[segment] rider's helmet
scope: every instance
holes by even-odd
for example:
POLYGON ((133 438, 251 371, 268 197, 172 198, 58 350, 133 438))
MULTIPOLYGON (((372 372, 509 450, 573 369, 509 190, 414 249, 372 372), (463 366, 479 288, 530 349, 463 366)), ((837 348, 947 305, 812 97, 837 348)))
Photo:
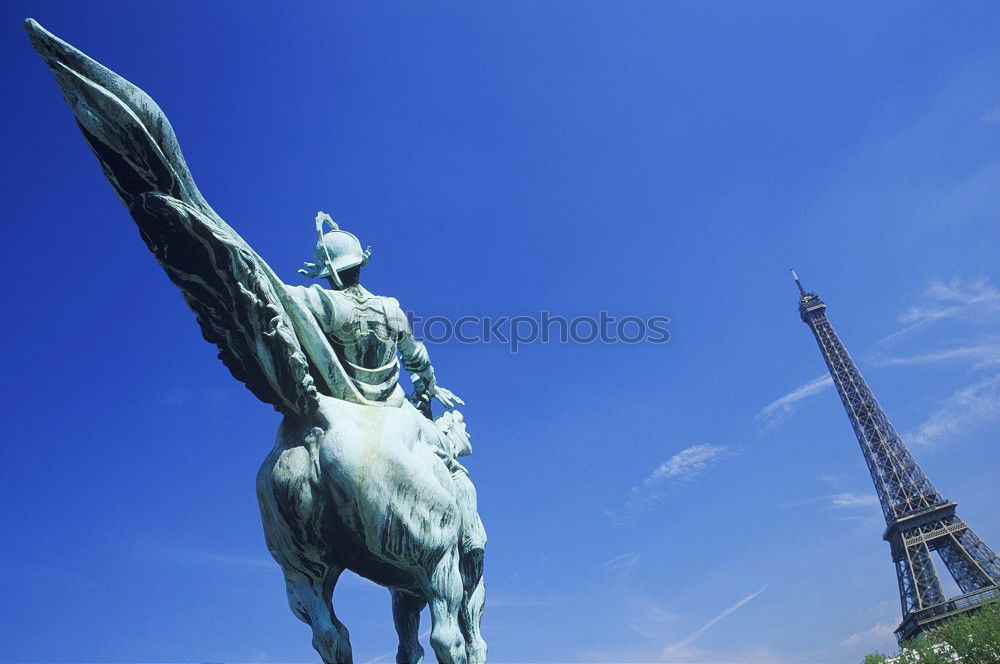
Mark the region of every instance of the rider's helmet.
POLYGON ((341 230, 328 214, 320 211, 315 218, 318 238, 314 253, 315 263, 305 263, 306 269, 300 269, 299 273, 311 278, 331 278, 339 287, 341 283, 338 272, 358 266, 366 265, 371 254, 370 246, 363 251, 357 237, 347 231, 341 230), (323 233, 324 223, 333 229, 329 232, 323 233))

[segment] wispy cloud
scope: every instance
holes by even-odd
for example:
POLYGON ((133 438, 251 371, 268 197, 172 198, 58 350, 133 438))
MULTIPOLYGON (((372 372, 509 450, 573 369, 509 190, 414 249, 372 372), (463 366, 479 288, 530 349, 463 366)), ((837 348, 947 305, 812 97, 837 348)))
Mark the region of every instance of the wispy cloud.
POLYGON ((1000 107, 995 107, 983 113, 980 117, 981 121, 985 123, 996 123, 1000 122, 1000 107))
POLYGON ((943 320, 959 318, 980 318, 1000 312, 1000 291, 989 284, 987 278, 982 277, 970 281, 954 278, 947 283, 941 280, 933 280, 923 293, 920 301, 903 312, 899 318, 902 328, 883 339, 882 344, 888 346, 905 335, 943 320))
POLYGON ((628 602, 631 615, 629 622, 629 627, 638 634, 648 639, 656 639, 662 637, 665 631, 680 619, 678 615, 665 609, 656 602, 647 598, 632 597, 628 602))
POLYGON ((877 495, 873 492, 860 494, 851 492, 844 492, 825 497, 829 508, 837 512, 836 520, 861 524, 867 527, 876 526, 882 522, 883 516, 877 495))
POLYGON ((841 643, 842 646, 851 647, 863 644, 869 644, 888 643, 891 638, 892 642, 890 645, 894 645, 894 628, 891 624, 878 623, 869 629, 856 632, 844 639, 841 643))
POLYGON ((641 557, 638 553, 632 552, 628 552, 615 557, 600 564, 599 567, 609 570, 613 572, 623 574, 632 570, 640 561, 641 557))
POLYGON ((789 415, 795 412, 798 402, 807 397, 820 392, 833 385, 833 379, 828 375, 822 375, 795 389, 769 404, 759 411, 755 418, 758 422, 762 422, 767 428, 773 426, 789 415))
POLYGON ((816 496, 783 504, 783 508, 800 510, 804 508, 811 510, 821 509, 832 511, 834 515, 826 517, 837 521, 863 524, 867 527, 882 522, 883 516, 877 496, 873 491, 869 493, 842 492, 816 496))
POLYGON ((887 357, 876 360, 876 364, 882 366, 914 365, 953 361, 966 361, 970 360, 974 362, 974 368, 981 368, 1000 365, 1000 338, 981 343, 967 345, 933 352, 901 357, 887 357))
POLYGON ((686 637, 667 646, 664 650, 661 656, 664 659, 668 659, 676 654, 684 654, 690 645, 705 634, 710 629, 715 625, 737 611, 766 590, 766 585, 757 591, 748 595, 710 619, 696 630, 686 637))
MULTIPOLYGON (((632 488, 624 510, 624 515, 629 516, 646 509, 650 509, 661 496, 662 489, 691 478, 703 472, 722 457, 729 453, 729 447, 707 444, 699 444, 681 450, 659 466, 640 484, 632 488)), ((617 517, 622 515, 608 511, 607 515, 617 517)))
POLYGON ((821 506, 825 508, 848 511, 864 508, 870 508, 879 504, 877 497, 874 492, 868 493, 856 493, 847 491, 831 494, 821 495, 784 503, 781 507, 797 509, 809 506, 821 506))
POLYGON ((954 440, 966 432, 983 423, 1000 419, 1000 373, 959 390, 950 396, 921 424, 913 431, 904 435, 904 439, 915 445, 930 446, 954 440))
POLYGON ((820 480, 832 488, 839 488, 847 482, 848 476, 842 472, 829 472, 831 473, 826 473, 820 476, 820 480))
POLYGON ((707 444, 699 444, 682 450, 660 465, 644 482, 648 485, 691 477, 703 471, 727 451, 726 447, 707 444))
POLYGON ((873 494, 857 494, 850 492, 846 492, 833 495, 829 497, 830 503, 833 507, 840 508, 849 508, 870 507, 878 504, 877 496, 873 494))

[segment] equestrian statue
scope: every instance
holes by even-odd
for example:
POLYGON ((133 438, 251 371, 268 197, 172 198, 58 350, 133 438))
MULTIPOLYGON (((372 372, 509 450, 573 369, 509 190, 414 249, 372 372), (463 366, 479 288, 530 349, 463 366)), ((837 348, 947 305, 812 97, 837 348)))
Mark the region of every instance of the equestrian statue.
POLYGON ((352 662, 348 631, 334 613, 332 595, 340 574, 347 569, 389 589, 399 643, 396 662, 421 663, 424 653, 418 639, 420 611, 429 605, 432 622, 430 641, 439 663, 484 663, 487 649, 479 630, 484 606, 483 560, 486 537, 477 509, 475 488, 457 458, 472 452, 463 416, 453 407, 463 402, 438 384, 426 348, 414 336, 397 300, 372 294, 360 284, 360 272, 371 256, 354 235, 340 229, 326 213, 317 214, 314 258, 301 272, 330 286, 294 286, 283 283, 259 255, 210 207, 196 186, 166 116, 145 92, 28 19, 25 25, 34 46, 51 69, 105 175, 138 226, 142 239, 195 313, 205 339, 219 347, 219 358, 250 391, 283 415, 275 445, 258 472, 256 486, 267 547, 283 571, 291 610, 312 629, 312 644, 326 664, 352 662), (414 390, 408 397, 399 384, 400 363, 413 377, 414 390), (430 400, 437 399, 446 409, 442 417, 431 419, 430 400))

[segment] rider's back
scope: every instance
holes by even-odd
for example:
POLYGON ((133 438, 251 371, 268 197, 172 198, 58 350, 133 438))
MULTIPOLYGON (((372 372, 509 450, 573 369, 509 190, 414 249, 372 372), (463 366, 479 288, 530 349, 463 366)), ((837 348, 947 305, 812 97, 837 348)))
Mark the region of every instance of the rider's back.
POLYGON ((395 298, 374 295, 358 283, 341 290, 331 290, 314 285, 307 288, 299 286, 294 287, 302 296, 328 339, 351 380, 365 398, 374 401, 384 401, 393 392, 398 381, 399 371, 397 351, 403 350, 405 361, 408 341, 412 339, 406 317, 395 298))

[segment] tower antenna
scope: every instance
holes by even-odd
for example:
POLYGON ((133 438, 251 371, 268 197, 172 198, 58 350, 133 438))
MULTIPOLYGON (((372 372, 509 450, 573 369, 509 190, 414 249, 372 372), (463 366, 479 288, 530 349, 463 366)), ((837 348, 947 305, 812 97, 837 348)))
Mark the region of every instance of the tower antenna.
POLYGON ((792 268, 789 270, 801 294, 805 294, 804 289, 801 284, 798 276, 794 268, 792 268))

